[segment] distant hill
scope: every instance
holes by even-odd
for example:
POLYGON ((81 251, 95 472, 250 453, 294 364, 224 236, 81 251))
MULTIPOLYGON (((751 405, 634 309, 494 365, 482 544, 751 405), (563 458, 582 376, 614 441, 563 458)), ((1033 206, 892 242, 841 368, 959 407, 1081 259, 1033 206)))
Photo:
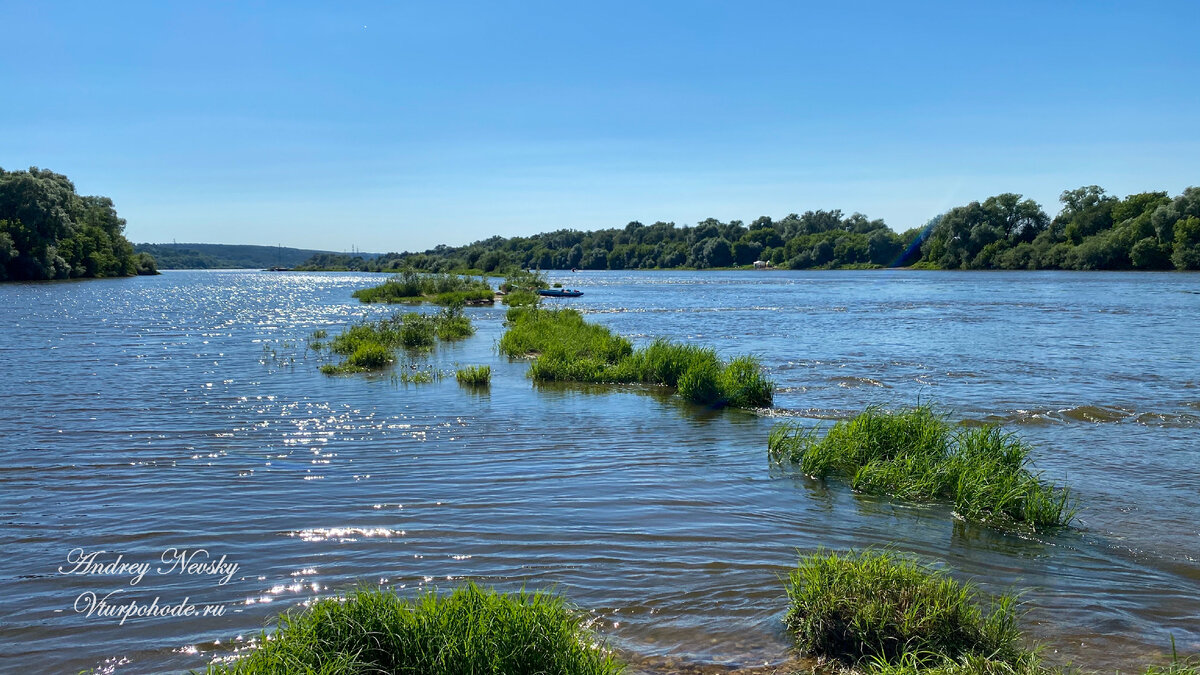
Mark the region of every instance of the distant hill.
MULTIPOLYGON (((245 268, 294 267, 316 255, 329 254, 337 255, 336 252, 273 246, 185 243, 157 244, 143 243, 134 245, 135 251, 149 253, 157 261, 159 269, 230 269, 245 268)), ((377 257, 378 253, 359 253, 365 260, 377 257)))

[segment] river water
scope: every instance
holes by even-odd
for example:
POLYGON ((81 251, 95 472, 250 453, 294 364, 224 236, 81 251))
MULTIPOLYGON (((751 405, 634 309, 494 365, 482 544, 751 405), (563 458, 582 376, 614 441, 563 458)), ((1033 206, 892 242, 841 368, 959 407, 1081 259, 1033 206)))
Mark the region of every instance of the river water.
POLYGON ((1200 651, 1200 276, 1185 274, 1018 272, 559 273, 551 277, 586 292, 568 303, 637 342, 661 336, 759 356, 779 387, 772 411, 710 411, 640 387, 534 386, 524 375, 526 364, 497 356, 503 308, 468 308, 479 333, 412 363, 452 374, 432 384, 405 385, 392 374, 327 377, 316 370, 324 359, 304 346, 310 333, 395 309, 359 305, 349 293, 380 281, 376 275, 183 270, 149 278, 0 286, 0 387, 5 441, 0 451, 0 670, 8 672, 183 672, 245 648, 276 613, 363 584, 413 593, 470 578, 505 590, 554 588, 595 618, 594 626, 641 671, 681 668, 680 663, 749 667, 789 660, 782 579, 803 551, 886 544, 936 560, 991 592, 1021 592, 1027 632, 1051 659, 1101 671, 1134 670, 1168 650, 1172 635, 1181 652, 1200 651), (946 507, 901 505, 795 475, 767 462, 766 435, 781 418, 823 425, 873 404, 897 406, 933 401, 957 420, 1000 422, 1035 445, 1035 468, 1075 489, 1081 510, 1075 529, 1023 538, 957 522, 946 507), (86 609, 107 596, 107 602, 194 606, 192 616, 105 617, 86 609), (491 390, 460 389, 451 370, 467 363, 493 366, 491 390), (144 574, 112 566, 84 575, 80 555, 98 563, 148 564, 144 574), (219 565, 171 567, 173 554, 219 565))

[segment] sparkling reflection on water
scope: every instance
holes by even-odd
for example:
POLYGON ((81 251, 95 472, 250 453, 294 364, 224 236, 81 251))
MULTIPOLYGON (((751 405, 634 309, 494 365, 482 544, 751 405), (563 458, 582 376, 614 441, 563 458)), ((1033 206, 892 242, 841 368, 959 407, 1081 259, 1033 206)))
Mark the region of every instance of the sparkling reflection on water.
POLYGON ((0 286, 7 331, 0 338, 5 442, 0 470, 0 574, 5 590, 0 655, 5 669, 155 672, 193 668, 245 646, 278 611, 364 583, 414 592, 471 578, 505 589, 554 587, 588 612, 611 642, 649 670, 680 670, 681 663, 750 666, 788 661, 781 579, 802 549, 888 544, 934 558, 993 591, 1023 591, 1029 631, 1057 658, 1101 669, 1129 669, 1166 649, 1172 634, 1181 650, 1200 650, 1200 474, 1200 370, 1195 359, 1200 337, 1200 277, 1182 274, 828 272, 814 273, 584 273, 560 276, 587 293, 571 304, 634 340, 665 336, 758 355, 780 385, 776 410, 758 414, 698 409, 649 388, 534 386, 524 377, 525 364, 496 356, 503 309, 469 309, 479 334, 414 362, 450 372, 456 365, 490 363, 494 384, 483 392, 458 387, 452 377, 426 385, 403 385, 389 375, 328 378, 317 372, 321 357, 305 348, 310 333, 395 309, 357 305, 348 294, 380 279, 373 275, 230 272, 171 272, 156 278, 0 286), (770 466, 764 454, 768 428, 782 416, 826 423, 872 404, 908 404, 933 400, 964 420, 1002 422, 1038 445, 1037 468, 1076 487, 1084 507, 1077 532, 1020 538, 956 522, 943 507, 899 505, 812 481, 770 466), (225 605, 223 616, 115 619, 79 614, 72 604, 88 591, 126 601, 225 605), (96 560, 157 563, 137 585, 128 576, 59 574, 72 548, 103 552, 96 560), (216 575, 158 573, 162 552, 174 548, 238 563, 237 575, 224 585, 216 575))

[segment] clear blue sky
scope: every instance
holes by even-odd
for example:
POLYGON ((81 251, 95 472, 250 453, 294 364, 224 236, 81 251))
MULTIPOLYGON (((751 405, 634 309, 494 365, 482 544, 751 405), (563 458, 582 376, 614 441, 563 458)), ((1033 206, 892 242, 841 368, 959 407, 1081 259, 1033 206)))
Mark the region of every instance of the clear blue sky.
POLYGON ((1059 191, 1092 183, 1118 194, 1200 185, 1200 2, 633 2, 456 3, 365 2, 42 2, 0 0, 4 55, 0 73, 0 166, 11 170, 36 165, 70 175, 82 193, 112 196, 132 240, 261 244, 374 251, 408 250, 567 227, 590 229, 659 220, 744 219, 824 208, 863 212, 903 231, 954 205, 1002 192, 1025 193, 1054 215, 1059 191))

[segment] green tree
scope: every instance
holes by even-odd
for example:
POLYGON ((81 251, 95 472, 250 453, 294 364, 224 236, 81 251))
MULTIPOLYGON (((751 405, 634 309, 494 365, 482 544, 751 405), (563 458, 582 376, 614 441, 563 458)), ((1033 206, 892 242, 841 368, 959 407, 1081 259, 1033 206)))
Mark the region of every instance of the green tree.
POLYGON ((80 196, 66 176, 32 166, 28 171, 0 171, 0 220, 3 224, 0 240, 0 278, 23 279, 43 279, 87 276, 92 277, 130 275, 137 272, 132 246, 123 235, 125 221, 118 216, 111 200, 106 197, 80 196))
POLYGON ((1156 237, 1145 237, 1134 244, 1130 251, 1131 264, 1137 269, 1167 269, 1171 267, 1170 249, 1160 244, 1156 237))
POLYGON ((1183 220, 1178 221, 1175 226, 1174 249, 1171 259, 1176 268, 1183 270, 1195 270, 1200 269, 1200 218, 1191 216, 1183 220))

